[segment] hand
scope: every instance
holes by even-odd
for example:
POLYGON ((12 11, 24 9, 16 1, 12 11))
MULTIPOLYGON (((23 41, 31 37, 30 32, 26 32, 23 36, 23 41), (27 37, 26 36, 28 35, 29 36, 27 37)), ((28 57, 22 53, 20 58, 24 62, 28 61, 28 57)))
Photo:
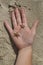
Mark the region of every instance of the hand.
POLYGON ((19 49, 26 47, 31 45, 31 47, 36 33, 36 29, 38 24, 38 20, 36 20, 31 29, 28 27, 25 13, 24 8, 19 8, 21 9, 15 8, 14 12, 13 10, 11 14, 13 15, 11 15, 14 29, 13 29, 9 26, 8 22, 5 21, 4 23, 12 38, 15 44, 18 48, 19 49))

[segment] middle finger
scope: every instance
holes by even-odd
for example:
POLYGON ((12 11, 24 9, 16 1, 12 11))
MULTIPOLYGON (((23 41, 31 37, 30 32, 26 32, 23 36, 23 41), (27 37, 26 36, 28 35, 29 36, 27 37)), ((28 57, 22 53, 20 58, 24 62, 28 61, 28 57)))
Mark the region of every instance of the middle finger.
POLYGON ((21 25, 21 18, 20 13, 18 8, 15 8, 15 12, 16 18, 18 25, 21 25))

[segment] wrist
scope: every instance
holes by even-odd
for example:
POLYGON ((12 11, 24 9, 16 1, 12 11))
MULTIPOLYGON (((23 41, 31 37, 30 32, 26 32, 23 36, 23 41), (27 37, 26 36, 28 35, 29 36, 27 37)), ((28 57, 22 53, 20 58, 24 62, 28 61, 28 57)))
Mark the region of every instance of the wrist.
POLYGON ((20 49, 18 54, 25 53, 23 54, 28 53, 32 53, 32 46, 30 46, 20 49))

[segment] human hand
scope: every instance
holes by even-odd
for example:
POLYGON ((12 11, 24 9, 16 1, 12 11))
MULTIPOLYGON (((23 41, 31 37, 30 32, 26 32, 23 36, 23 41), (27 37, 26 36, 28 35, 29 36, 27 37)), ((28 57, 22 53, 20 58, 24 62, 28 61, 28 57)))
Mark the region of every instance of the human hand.
POLYGON ((15 8, 14 12, 13 10, 11 14, 13 15, 11 15, 14 29, 12 29, 9 25, 7 21, 4 22, 5 25, 11 36, 14 42, 18 49, 22 49, 23 48, 31 45, 32 46, 34 38, 36 33, 36 29, 38 24, 38 20, 36 20, 31 29, 28 27, 25 13, 24 8, 19 8, 21 9, 15 8))

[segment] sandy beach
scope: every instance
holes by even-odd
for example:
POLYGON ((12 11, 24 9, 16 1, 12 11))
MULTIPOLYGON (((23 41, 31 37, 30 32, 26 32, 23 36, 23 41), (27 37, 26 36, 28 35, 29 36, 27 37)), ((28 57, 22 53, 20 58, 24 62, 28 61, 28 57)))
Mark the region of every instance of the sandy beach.
POLYGON ((12 46, 13 43, 11 42, 8 34, 5 28, 3 23, 5 19, 6 20, 7 20, 10 26, 12 27, 11 22, 10 16, 9 13, 9 5, 13 6, 17 6, 17 7, 21 6, 25 8, 27 18, 29 27, 32 27, 33 22, 37 19, 39 20, 39 25, 38 25, 36 37, 34 41, 33 48, 33 59, 32 63, 33 61, 33 65, 43 65, 43 0, 0 0, 0 65, 14 65, 16 57, 16 54, 12 46))

